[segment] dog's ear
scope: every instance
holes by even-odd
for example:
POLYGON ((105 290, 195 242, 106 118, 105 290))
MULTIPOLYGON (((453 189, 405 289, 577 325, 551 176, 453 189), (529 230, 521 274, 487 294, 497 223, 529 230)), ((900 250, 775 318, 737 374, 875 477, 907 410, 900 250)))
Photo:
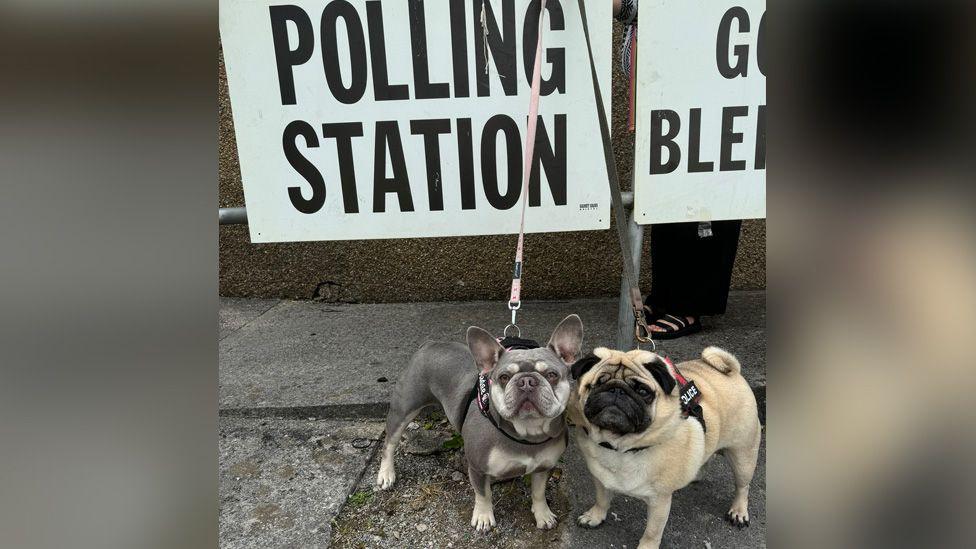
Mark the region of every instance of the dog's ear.
POLYGON ((591 354, 582 358, 573 364, 570 369, 572 378, 576 381, 578 379, 587 372, 595 365, 602 360, 598 357, 591 354))
POLYGON ((493 369, 504 349, 490 333, 478 327, 472 326, 468 328, 466 336, 468 347, 479 369, 483 372, 487 372, 493 369))
POLYGON ((572 314, 563 319, 554 331, 547 345, 554 353, 562 359, 564 363, 569 364, 573 363, 580 355, 583 335, 583 328, 582 323, 578 315, 572 314))
POLYGON ((648 371, 661 387, 665 394, 671 395, 676 384, 676 381, 669 371, 668 367, 659 357, 655 357, 652 361, 641 364, 648 371))

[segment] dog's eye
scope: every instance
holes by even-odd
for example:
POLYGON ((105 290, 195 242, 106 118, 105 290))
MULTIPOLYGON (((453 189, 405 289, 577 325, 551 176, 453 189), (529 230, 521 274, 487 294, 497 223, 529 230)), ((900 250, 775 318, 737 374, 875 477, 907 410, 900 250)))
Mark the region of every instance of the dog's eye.
POLYGON ((550 371, 546 373, 546 378, 551 382, 556 382, 559 378, 559 374, 554 371, 550 371))
POLYGON ((503 383, 507 383, 510 379, 510 375, 506 374, 503 374, 498 377, 499 382, 505 384, 503 383))
POLYGON ((608 382, 610 378, 610 374, 603 374, 597 379, 596 383, 599 384, 603 384, 608 382))
POLYGON ((642 385, 637 385, 636 390, 637 393, 641 396, 645 397, 650 395, 651 393, 649 389, 646 386, 642 385))

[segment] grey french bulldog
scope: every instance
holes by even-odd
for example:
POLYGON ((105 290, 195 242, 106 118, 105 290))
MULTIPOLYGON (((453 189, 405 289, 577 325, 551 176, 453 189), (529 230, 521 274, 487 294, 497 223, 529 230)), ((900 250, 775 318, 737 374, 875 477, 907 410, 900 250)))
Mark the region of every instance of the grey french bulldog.
POLYGON ((582 323, 578 315, 569 315, 557 326, 546 346, 533 349, 505 350, 489 332, 477 327, 467 329, 467 346, 459 343, 427 343, 416 352, 401 375, 393 392, 387 422, 385 445, 376 483, 380 489, 388 489, 395 483, 394 452, 405 428, 425 406, 440 403, 451 425, 463 435, 469 479, 476 495, 471 523, 478 531, 486 531, 495 526, 491 488, 493 482, 531 474, 532 511, 539 529, 551 529, 558 521, 546 502, 545 488, 550 472, 566 448, 566 429, 564 414, 571 392, 570 366, 580 355, 583 332, 582 323))

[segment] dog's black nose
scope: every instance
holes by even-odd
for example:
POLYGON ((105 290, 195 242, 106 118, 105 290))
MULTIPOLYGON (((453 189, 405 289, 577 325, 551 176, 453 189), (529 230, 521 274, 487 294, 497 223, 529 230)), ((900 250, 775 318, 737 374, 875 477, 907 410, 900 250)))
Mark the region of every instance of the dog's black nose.
POLYGON ((532 390, 538 386, 538 380, 533 376, 522 376, 518 381, 518 387, 520 390, 527 391, 532 390))

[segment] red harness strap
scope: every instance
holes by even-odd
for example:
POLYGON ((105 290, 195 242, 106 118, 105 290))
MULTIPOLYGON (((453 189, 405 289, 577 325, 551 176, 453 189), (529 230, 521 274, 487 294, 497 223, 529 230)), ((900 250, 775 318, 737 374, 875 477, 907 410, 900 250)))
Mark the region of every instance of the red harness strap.
POLYGON ((703 431, 707 430, 705 422, 702 408, 699 404, 702 394, 693 381, 687 381, 677 369, 668 357, 662 357, 669 370, 679 385, 679 398, 683 416, 687 418, 688 416, 694 417, 702 424, 703 431))
POLYGON ((673 364, 669 357, 663 357, 663 359, 667 365, 670 371, 677 381, 681 387, 684 387, 688 382, 681 374, 673 364))

